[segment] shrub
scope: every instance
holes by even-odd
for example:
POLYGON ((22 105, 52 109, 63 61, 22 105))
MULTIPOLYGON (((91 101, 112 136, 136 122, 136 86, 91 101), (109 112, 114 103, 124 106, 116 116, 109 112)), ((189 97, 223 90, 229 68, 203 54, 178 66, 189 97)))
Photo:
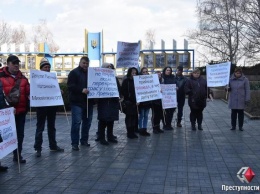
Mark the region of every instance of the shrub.
MULTIPOLYGON (((65 83, 59 83, 60 88, 63 92, 62 97, 63 97, 64 105, 66 109, 66 111, 70 110, 70 106, 69 102, 68 91, 67 84, 65 83)), ((64 109, 61 105, 58 110, 60 112, 64 112, 64 109)))

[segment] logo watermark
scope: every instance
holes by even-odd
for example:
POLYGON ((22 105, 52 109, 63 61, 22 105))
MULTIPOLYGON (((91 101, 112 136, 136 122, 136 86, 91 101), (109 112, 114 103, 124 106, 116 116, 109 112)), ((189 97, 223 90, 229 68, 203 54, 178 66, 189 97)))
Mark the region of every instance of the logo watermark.
MULTIPOLYGON (((255 174, 251 168, 249 167, 242 167, 237 173, 237 178, 243 183, 247 183, 247 184, 251 182, 255 175, 255 174)), ((260 189, 260 187, 258 186, 251 186, 247 185, 243 186, 238 186, 222 185, 222 190, 225 191, 259 191, 260 189)))
POLYGON ((254 177, 255 175, 255 174, 250 167, 243 167, 237 172, 237 176, 239 180, 243 183, 250 183, 254 177))

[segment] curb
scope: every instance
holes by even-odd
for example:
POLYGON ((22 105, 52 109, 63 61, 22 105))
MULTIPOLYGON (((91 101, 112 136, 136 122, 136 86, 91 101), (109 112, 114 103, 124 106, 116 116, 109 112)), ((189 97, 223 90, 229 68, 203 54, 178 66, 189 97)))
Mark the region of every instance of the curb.
MULTIPOLYGON (((260 116, 254 116, 249 113, 245 111, 244 110, 245 115, 249 117, 249 119, 254 120, 259 120, 260 118, 260 116)), ((228 103, 226 100, 221 98, 221 99, 223 102, 228 103)))

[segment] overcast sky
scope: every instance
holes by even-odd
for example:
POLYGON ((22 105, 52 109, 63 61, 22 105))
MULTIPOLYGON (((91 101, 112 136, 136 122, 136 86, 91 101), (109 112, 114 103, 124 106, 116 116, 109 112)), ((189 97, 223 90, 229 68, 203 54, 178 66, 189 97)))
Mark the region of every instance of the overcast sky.
POLYGON ((31 31, 31 26, 37 24, 40 19, 46 19, 49 27, 54 36, 54 39, 59 46, 61 51, 77 52, 82 51, 84 43, 84 29, 86 28, 90 32, 99 32, 103 30, 104 34, 104 52, 116 51, 117 41, 132 42, 136 42, 139 40, 145 40, 145 33, 147 29, 155 29, 156 33, 156 43, 155 48, 161 48, 161 38, 166 42, 166 49, 172 49, 172 39, 177 39, 177 49, 183 49, 183 43, 184 35, 188 29, 196 28, 197 22, 195 12, 196 0, 150 0, 148 1, 140 0, 61 0, 0 0, 0 20, 4 20, 12 25, 23 25, 31 31))

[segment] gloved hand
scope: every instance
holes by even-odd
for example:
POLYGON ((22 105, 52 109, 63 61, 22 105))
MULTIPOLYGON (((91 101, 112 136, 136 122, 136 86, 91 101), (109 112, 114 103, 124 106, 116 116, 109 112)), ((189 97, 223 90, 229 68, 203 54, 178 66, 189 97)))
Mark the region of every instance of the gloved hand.
POLYGON ((249 106, 250 102, 251 101, 245 101, 245 105, 248 106, 249 106))

